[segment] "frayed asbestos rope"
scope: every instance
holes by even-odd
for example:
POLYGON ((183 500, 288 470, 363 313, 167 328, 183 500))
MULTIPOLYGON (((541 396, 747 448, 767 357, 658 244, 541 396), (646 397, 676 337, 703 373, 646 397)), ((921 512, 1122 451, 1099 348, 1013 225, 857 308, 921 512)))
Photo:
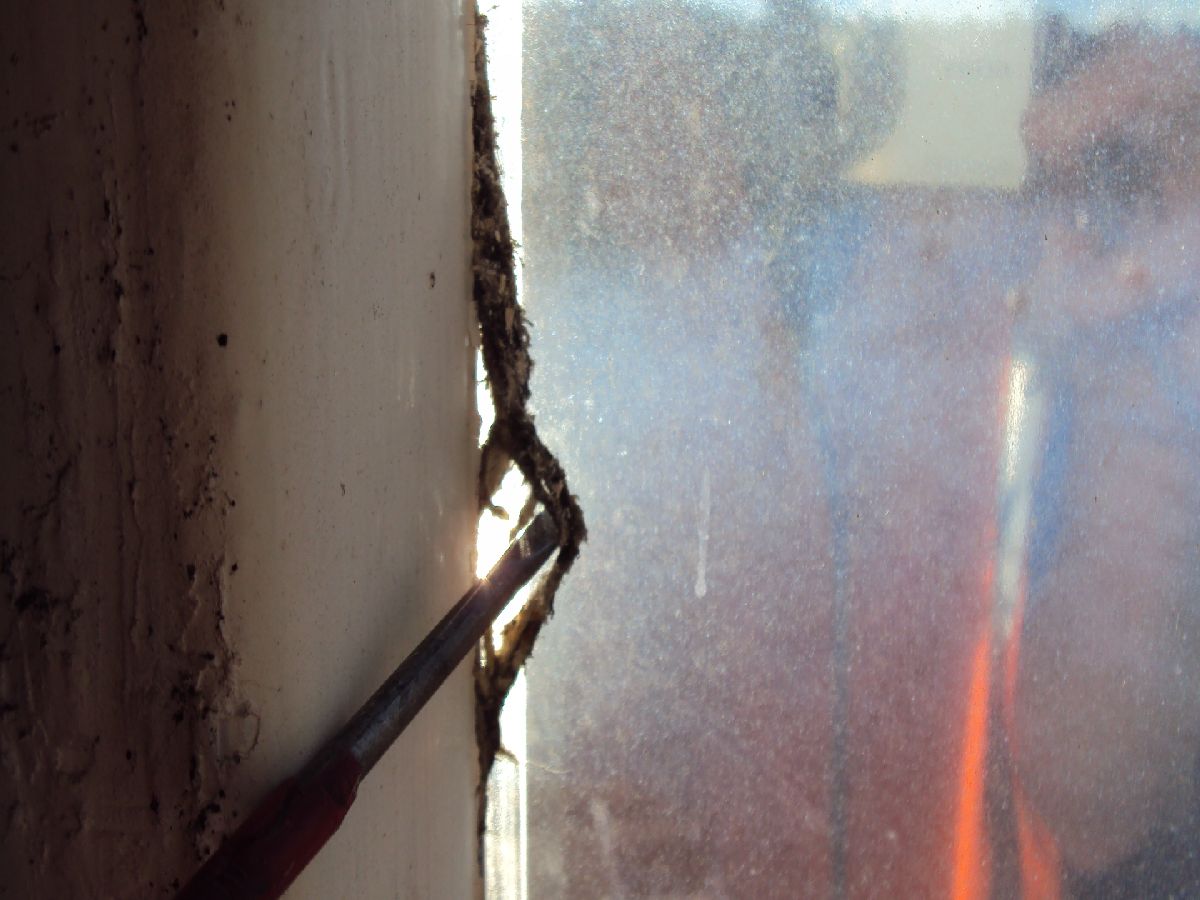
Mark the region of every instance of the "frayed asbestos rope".
POLYGON ((529 658, 541 628, 552 614, 556 590, 577 556, 586 533, 582 511, 569 489, 561 464, 541 440, 527 407, 530 395, 529 380, 532 367, 527 324, 516 296, 514 249, 496 155, 496 137, 486 70, 484 36, 485 18, 477 12, 472 103, 474 152, 472 188, 473 296, 481 333, 482 355, 496 415, 481 453, 478 487, 481 510, 492 506, 492 498, 510 464, 515 464, 528 483, 534 499, 549 511, 559 529, 559 550, 552 567, 537 584, 523 610, 503 631, 499 648, 486 639, 481 660, 476 670, 476 728, 480 765, 480 829, 483 825, 486 787, 493 761, 501 746, 499 716, 503 703, 524 662, 529 658))

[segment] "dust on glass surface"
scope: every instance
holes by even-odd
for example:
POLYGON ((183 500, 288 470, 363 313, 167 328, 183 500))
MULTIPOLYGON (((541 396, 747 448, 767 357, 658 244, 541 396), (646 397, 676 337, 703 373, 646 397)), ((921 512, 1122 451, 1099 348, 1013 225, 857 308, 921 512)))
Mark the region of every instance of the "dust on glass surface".
POLYGON ((519 892, 532 897, 1159 897, 1200 895, 1200 652, 1200 308, 1200 14, 1193 3, 858 1, 820 3, 537 0, 524 5, 523 103, 525 303, 535 327, 534 405, 547 442, 558 451, 589 514, 590 539, 528 668, 526 872, 519 892))

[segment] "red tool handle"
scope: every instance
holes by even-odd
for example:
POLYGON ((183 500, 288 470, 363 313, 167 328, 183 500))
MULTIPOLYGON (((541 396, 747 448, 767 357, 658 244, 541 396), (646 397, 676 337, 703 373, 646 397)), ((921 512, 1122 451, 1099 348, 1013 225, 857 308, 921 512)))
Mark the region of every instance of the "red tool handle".
POLYGON ((363 770, 353 755, 347 749, 316 768, 309 774, 303 773, 282 783, 266 797, 240 827, 201 868, 178 896, 176 900, 273 900, 281 895, 339 827, 355 798, 363 770))

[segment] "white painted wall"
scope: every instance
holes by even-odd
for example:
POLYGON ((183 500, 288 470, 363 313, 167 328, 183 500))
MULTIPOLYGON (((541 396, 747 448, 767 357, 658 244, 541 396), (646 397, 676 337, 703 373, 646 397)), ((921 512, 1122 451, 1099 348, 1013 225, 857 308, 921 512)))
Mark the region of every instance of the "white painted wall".
MULTIPOLYGON (((296 765, 372 691, 469 584, 473 525, 476 421, 467 237, 468 191, 467 26, 457 2, 260 5, 253 30, 234 46, 239 114, 218 151, 228 187, 215 235, 229 253, 221 293, 243 299, 228 310, 228 361, 239 389, 234 406, 228 489, 239 501, 230 515, 227 557, 240 565, 231 581, 230 636, 240 656, 238 690, 262 716, 261 740, 234 782, 248 798, 296 765)), ((469 897, 474 873, 475 758, 471 685, 465 667, 436 697, 366 783, 343 828, 292 891, 294 897, 469 897)))
MULTIPOLYGON (((0 897, 167 897, 218 837, 342 723, 469 585, 475 513, 476 419, 469 267, 469 7, 461 0, 160 4, 79 0, 64 4, 8 3, 1 12, 4 225, 0 238, 0 593, 0 897)), ((289 898, 469 897, 477 890, 473 689, 464 665, 366 781, 341 831, 289 893, 289 898)))

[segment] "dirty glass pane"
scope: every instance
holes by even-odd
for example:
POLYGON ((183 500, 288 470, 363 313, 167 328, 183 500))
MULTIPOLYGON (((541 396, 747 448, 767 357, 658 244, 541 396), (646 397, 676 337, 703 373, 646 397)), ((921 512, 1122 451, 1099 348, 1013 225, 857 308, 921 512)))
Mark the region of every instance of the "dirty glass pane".
POLYGON ((545 439, 561 456, 589 515, 590 539, 528 670, 524 875, 528 897, 1156 897, 1200 895, 1200 653, 1200 396, 1200 199, 1200 14, 1193 2, 857 0, 822 2, 537 1, 523 7, 524 299, 535 327, 534 405, 545 439))

